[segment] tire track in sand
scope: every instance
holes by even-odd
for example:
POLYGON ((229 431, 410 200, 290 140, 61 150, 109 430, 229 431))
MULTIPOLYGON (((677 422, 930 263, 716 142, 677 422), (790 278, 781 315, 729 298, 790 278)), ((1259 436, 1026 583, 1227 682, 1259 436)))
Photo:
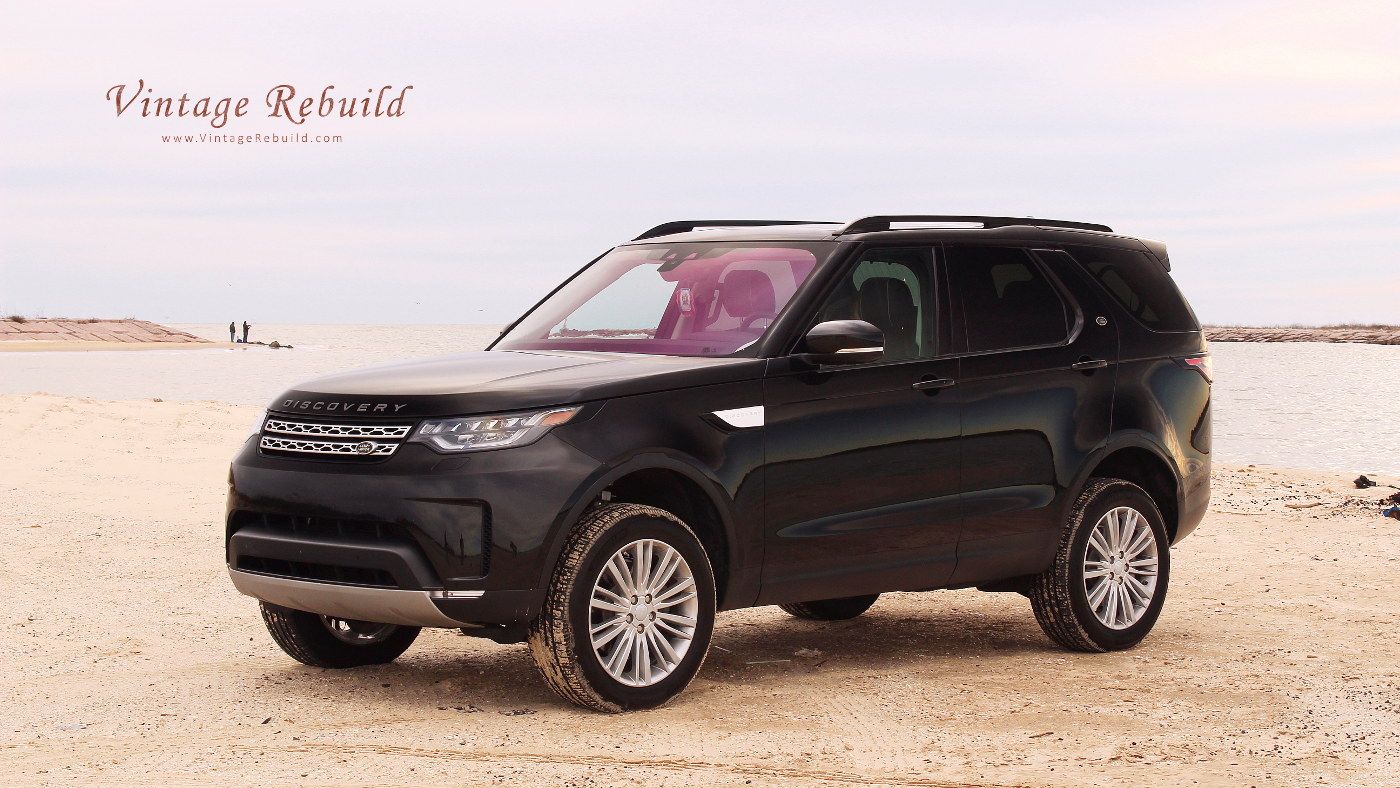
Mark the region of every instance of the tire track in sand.
MULTIPOLYGON (((227 745, 225 751, 265 754, 271 751, 307 754, 349 754, 420 758, 478 763, 574 766, 607 768, 647 769, 676 773, 729 773, 739 776, 809 780, 837 784, 883 786, 906 786, 910 788, 1033 788, 1024 784, 973 783, 924 777, 889 774, 864 774, 831 770, 787 767, 748 763, 726 763, 666 758, 624 758, 606 755, 525 752, 505 753, 443 750, 383 745, 303 742, 299 744, 227 745)), ((105 778, 115 784, 131 785, 143 783, 163 784, 160 778, 124 776, 105 778)), ((33 743, 25 745, 0 745, 0 751, 24 749, 33 752, 33 743)), ((130 751, 127 747, 88 747, 87 757, 93 757, 93 750, 108 749, 130 751)), ((210 784, 226 782, 226 776, 209 775, 210 784)), ((85 784, 98 784, 104 777, 85 777, 85 784)))

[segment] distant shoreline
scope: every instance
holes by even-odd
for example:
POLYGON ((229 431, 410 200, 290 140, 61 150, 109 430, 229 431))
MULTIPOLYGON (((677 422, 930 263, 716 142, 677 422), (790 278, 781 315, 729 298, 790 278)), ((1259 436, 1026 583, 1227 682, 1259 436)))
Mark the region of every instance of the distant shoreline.
POLYGON ((218 346, 225 343, 214 343, 191 334, 147 321, 131 319, 113 320, 84 319, 80 320, 53 318, 19 319, 7 318, 0 321, 0 351, 124 350, 177 348, 188 349, 218 346))
POLYGON ((1234 326, 1205 326, 1204 330, 1207 340, 1213 342, 1310 342, 1400 345, 1400 326, 1341 326, 1319 327, 1256 327, 1234 326))

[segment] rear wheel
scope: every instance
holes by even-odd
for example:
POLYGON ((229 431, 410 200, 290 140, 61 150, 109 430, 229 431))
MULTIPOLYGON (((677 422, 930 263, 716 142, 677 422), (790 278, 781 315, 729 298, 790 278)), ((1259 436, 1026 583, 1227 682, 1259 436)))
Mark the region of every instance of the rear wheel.
POLYGON ((811 620, 829 621, 851 619, 864 613, 878 600, 879 594, 871 594, 779 605, 780 609, 796 617, 811 620))
POLYGON ((391 662, 407 650, 419 634, 421 628, 337 618, 283 607, 260 601, 262 618, 273 639, 285 653, 304 664, 328 668, 345 668, 391 662))
POLYGON ((715 614, 716 595, 711 566, 700 542, 681 520, 658 508, 632 504, 608 504, 594 508, 583 517, 570 536, 548 588, 544 609, 531 627, 529 641, 532 655, 548 686, 567 700, 598 711, 615 712, 659 706, 681 692, 698 672, 708 648, 715 614))
POLYGON ((1095 478, 1090 481, 1073 508, 1053 566, 1032 580, 1028 593, 1039 625, 1050 638, 1069 649, 1097 652, 1130 648, 1140 642, 1154 626, 1165 600, 1169 574, 1169 546, 1163 519, 1153 500, 1140 487, 1121 479, 1095 478))

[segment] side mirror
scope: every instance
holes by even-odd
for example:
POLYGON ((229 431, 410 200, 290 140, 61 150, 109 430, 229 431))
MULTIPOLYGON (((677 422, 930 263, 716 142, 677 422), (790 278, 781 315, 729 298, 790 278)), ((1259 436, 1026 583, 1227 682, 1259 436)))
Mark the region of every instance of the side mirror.
POLYGON ((837 320, 819 323, 806 334, 799 348, 799 359, 815 365, 829 365, 866 363, 879 360, 883 356, 884 346, 883 332, 873 324, 860 320, 837 320))

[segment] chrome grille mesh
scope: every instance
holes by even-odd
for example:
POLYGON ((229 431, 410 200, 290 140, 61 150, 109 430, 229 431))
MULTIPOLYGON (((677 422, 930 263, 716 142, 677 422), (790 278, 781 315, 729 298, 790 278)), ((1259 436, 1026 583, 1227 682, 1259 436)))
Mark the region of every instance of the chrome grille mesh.
POLYGON ((270 414, 264 418, 259 446, 262 450, 279 453, 292 453, 310 455, 330 455, 363 460, 392 456, 413 429, 413 424, 346 424, 286 419, 270 414))
POLYGON ((302 435, 377 438, 405 438, 411 429, 411 425, 345 425, 304 422, 295 422, 269 418, 264 425, 264 432, 302 435))
POLYGON ((290 439, 264 435, 259 443, 261 448, 270 450, 322 454, 361 456, 367 457, 392 455, 399 445, 395 443, 381 443, 370 441, 323 441, 290 439))

